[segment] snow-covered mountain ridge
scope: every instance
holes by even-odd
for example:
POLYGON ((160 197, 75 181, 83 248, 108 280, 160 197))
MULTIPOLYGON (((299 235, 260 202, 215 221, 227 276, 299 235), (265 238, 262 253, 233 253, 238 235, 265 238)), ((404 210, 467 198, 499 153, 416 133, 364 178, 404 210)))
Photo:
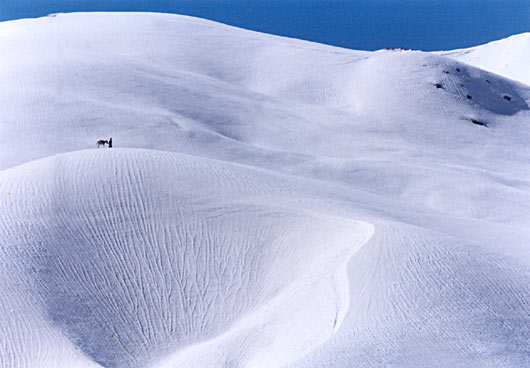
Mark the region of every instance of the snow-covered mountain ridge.
MULTIPOLYGON (((521 71, 506 75, 509 79, 435 53, 393 50, 372 52, 354 51, 252 32, 189 17, 146 13, 82 13, 0 23, 0 265, 0 366, 15 367, 465 367, 526 367, 530 362, 530 268, 530 145, 530 90, 521 71), (96 149, 95 141, 113 136, 114 149, 96 149)), ((497 55, 498 47, 489 55, 485 44, 480 61, 485 65, 497 55)), ((519 54, 513 52, 509 65, 520 65, 519 54)), ((511 37, 506 50, 519 50, 511 37)))
POLYGON ((467 49, 449 51, 439 53, 441 54, 469 64, 526 84, 530 86, 530 32, 527 32, 496 41, 483 45, 467 49))

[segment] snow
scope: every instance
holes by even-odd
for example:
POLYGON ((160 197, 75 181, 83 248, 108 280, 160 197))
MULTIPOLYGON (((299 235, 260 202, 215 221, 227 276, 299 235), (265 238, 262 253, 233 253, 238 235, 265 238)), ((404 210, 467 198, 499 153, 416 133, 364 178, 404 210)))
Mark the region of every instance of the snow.
POLYGON ((500 40, 468 49, 456 50, 441 52, 441 54, 466 63, 526 84, 530 86, 530 32, 514 35, 505 39, 500 40))
POLYGON ((252 32, 190 17, 143 13, 81 13, 0 23, 0 279, 0 367, 327 367, 527 367, 530 363, 530 169, 530 94, 518 50, 525 50, 526 35, 451 54, 393 50, 370 52, 355 51, 252 32), (503 75, 493 67, 499 50, 514 51, 503 75), (480 51, 481 70, 458 58, 480 51), (113 149, 96 148, 96 140, 113 138, 113 149))

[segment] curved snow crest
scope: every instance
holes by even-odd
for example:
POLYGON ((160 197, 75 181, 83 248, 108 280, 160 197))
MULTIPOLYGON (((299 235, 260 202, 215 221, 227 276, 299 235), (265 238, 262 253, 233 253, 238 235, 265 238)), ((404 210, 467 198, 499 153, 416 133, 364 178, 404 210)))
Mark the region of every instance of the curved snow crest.
POLYGON ((334 270, 327 267, 327 273, 305 279, 300 279, 288 286, 280 295, 231 326, 228 331, 210 340, 188 347, 152 365, 157 368, 198 367, 209 367, 226 365, 252 368, 281 367, 294 362, 310 353, 335 335, 339 329, 348 311, 351 297, 349 290, 350 282, 347 272, 347 266, 353 256, 372 236, 374 231, 372 224, 362 223, 364 235, 350 250, 349 254, 344 254, 343 263, 334 270), (291 300, 297 300, 303 307, 293 305, 291 300))
POLYGON ((246 366, 280 366, 309 351, 334 334, 345 314, 349 299, 347 279, 343 276, 345 263, 373 232, 370 224, 307 211, 280 188, 296 189, 296 185, 245 167, 178 154, 142 150, 114 149, 81 151, 40 160, 0 172, 0 189, 11 194, 0 205, 5 209, 0 226, 0 238, 3 245, 0 260, 16 273, 15 280, 25 280, 21 290, 8 282, 7 275, 0 279, 6 299, 14 300, 12 308, 20 312, 33 304, 41 329, 17 326, 16 318, 2 319, 3 338, 9 348, 1 350, 0 361, 8 366, 16 363, 19 356, 43 349, 52 365, 62 366, 60 355, 44 348, 50 338, 42 330, 57 330, 67 346, 71 340, 90 359, 106 367, 142 367, 192 343, 208 347, 207 362, 202 354, 182 352, 186 367, 210 366, 235 359, 226 352, 244 343, 248 351, 238 356, 246 366), (23 330, 24 338, 11 334, 23 330), (200 343, 220 334, 213 342, 200 343))

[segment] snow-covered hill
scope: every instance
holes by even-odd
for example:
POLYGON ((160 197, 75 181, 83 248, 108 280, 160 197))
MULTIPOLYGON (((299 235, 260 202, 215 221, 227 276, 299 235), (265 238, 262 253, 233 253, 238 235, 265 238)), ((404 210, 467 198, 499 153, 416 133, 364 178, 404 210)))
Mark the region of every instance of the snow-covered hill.
POLYGON ((530 178, 530 90, 528 86, 437 54, 396 50, 360 52, 252 32, 190 17, 141 13, 82 13, 0 23, 0 291, 0 367, 29 367, 527 367, 530 363, 530 178), (95 149, 97 139, 113 137, 114 149, 95 149))
POLYGON ((469 64, 526 84, 530 86, 530 32, 527 32, 489 43, 472 48, 442 52, 441 54, 469 64))

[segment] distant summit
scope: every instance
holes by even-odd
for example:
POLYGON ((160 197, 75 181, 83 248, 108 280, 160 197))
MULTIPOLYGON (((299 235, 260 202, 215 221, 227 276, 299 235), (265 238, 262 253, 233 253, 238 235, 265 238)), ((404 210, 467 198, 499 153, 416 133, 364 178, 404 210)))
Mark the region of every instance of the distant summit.
POLYGON ((526 84, 530 86, 530 32, 527 32, 471 48, 440 52, 440 54, 465 62, 469 64, 526 84))

